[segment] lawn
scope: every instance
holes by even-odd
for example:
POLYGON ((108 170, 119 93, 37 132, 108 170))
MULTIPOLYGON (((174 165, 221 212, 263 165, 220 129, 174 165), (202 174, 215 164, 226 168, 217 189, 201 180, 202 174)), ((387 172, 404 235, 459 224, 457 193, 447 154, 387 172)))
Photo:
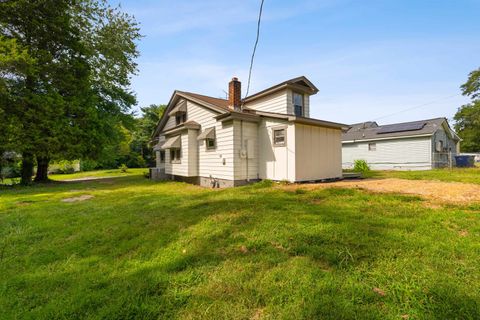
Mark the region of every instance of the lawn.
POLYGON ((24 188, 0 189, 0 319, 134 319, 375 319, 480 319, 480 204, 431 206, 419 197, 393 194, 375 194, 360 190, 333 188, 313 190, 288 189, 265 182, 250 186, 223 190, 212 190, 175 182, 152 182, 138 175, 84 182, 67 182, 24 188), (86 195, 94 196, 83 201, 63 202, 86 195))
POLYGON ((459 182, 469 183, 480 184, 480 167, 473 168, 462 168, 444 169, 440 169, 424 171, 373 171, 373 178, 396 178, 416 180, 438 180, 442 181, 459 182))
MULTIPOLYGON (((53 174, 49 175, 50 180, 59 181, 82 179, 101 178, 118 177, 122 177, 134 175, 142 175, 148 172, 148 169, 144 168, 128 168, 126 172, 124 172, 119 169, 100 170, 79 172, 71 174, 53 174)), ((0 185, 8 185, 17 184, 20 182, 20 178, 10 179, 8 178, 1 181, 0 185)))

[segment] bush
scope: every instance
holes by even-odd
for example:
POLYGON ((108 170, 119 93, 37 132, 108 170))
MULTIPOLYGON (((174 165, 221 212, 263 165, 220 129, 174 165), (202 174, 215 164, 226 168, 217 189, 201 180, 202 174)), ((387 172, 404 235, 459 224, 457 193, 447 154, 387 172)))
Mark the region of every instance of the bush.
POLYGON ((49 167, 49 173, 58 174, 70 174, 75 172, 76 171, 80 170, 80 165, 78 160, 72 161, 64 160, 63 160, 56 162, 52 163, 49 167))
POLYGON ((97 162, 93 160, 88 160, 88 159, 86 160, 81 160, 80 163, 80 170, 83 171, 92 171, 98 168, 98 164, 97 162))
POLYGON ((19 155, 13 152, 5 152, 2 154, 0 154, 0 181, 6 178, 15 178, 20 176, 21 172, 21 159, 19 155))
POLYGON ((119 166, 119 170, 123 173, 127 173, 128 169, 128 166, 126 164, 122 164, 119 166))
POLYGON ((354 166, 353 170, 356 172, 358 172, 362 173, 363 177, 367 177, 371 175, 371 170, 368 164, 365 160, 355 160, 354 162, 354 166))

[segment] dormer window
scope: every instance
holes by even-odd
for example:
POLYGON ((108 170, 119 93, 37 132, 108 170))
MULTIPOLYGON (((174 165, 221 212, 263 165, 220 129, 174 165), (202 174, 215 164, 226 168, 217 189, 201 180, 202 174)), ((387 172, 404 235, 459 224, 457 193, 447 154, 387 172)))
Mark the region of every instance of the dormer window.
POLYGON ((294 112, 295 116, 299 116, 300 117, 304 116, 304 98, 303 94, 297 93, 298 92, 293 92, 292 100, 294 109, 294 112))
POLYGON ((184 100, 180 100, 176 105, 168 114, 171 117, 175 117, 175 121, 176 125, 179 125, 186 122, 187 116, 187 102, 184 100))
POLYGON ((177 112, 175 115, 176 125, 179 125, 186 122, 186 112, 177 112))

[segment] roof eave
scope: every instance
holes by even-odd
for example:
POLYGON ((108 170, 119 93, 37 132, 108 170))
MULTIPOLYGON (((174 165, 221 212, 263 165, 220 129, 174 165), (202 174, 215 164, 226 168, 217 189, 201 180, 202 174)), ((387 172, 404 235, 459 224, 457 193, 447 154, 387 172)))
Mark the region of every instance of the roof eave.
POLYGON ((261 118, 257 115, 253 114, 243 113, 232 111, 231 112, 227 112, 219 115, 214 118, 217 120, 223 122, 231 120, 240 120, 252 122, 259 122, 261 118))
POLYGON ((324 127, 336 129, 340 129, 345 132, 349 129, 349 125, 339 123, 322 120, 313 118, 300 117, 294 116, 289 116, 288 119, 291 122, 302 124, 310 125, 314 125, 324 127))
POLYGON ((167 105, 167 107, 158 123, 157 124, 156 128, 151 137, 153 139, 159 134, 165 125, 168 119, 168 114, 172 108, 174 103, 179 96, 187 100, 195 103, 210 109, 216 112, 221 113, 228 112, 223 108, 216 106, 201 100, 195 98, 185 93, 178 90, 175 90, 170 99, 167 105))
POLYGON ((426 134, 411 135, 405 136, 393 136, 378 138, 355 139, 345 140, 342 139, 342 143, 352 143, 365 142, 383 140, 402 139, 420 137, 429 137, 433 136, 434 133, 428 133, 426 134))
POLYGON ((244 99, 243 102, 246 103, 253 101, 257 99, 273 93, 287 88, 292 89, 313 95, 319 92, 319 89, 309 80, 304 76, 299 76, 301 77, 294 78, 283 82, 263 90, 244 99), (299 81, 304 81, 307 85, 307 87, 296 84, 299 81))

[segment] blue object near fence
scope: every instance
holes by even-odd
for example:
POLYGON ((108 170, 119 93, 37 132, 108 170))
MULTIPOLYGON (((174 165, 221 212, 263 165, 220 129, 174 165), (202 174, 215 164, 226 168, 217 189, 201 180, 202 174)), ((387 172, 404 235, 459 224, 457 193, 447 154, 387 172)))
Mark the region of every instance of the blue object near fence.
POLYGON ((469 155, 463 155, 459 156, 455 156, 456 166, 459 167, 474 167, 474 158, 476 157, 469 155))

